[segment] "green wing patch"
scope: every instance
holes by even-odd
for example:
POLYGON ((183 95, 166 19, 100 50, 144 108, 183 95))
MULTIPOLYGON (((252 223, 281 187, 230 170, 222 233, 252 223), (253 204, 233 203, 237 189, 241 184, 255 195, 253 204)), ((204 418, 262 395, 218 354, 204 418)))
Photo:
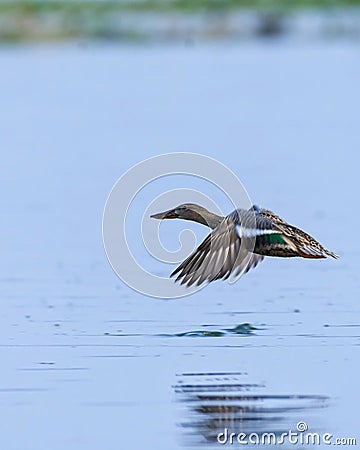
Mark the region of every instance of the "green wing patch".
POLYGON ((270 234, 266 236, 269 243, 274 244, 284 244, 285 242, 281 235, 282 234, 273 233, 275 234, 270 234))
POLYGON ((256 237, 256 248, 267 247, 274 245, 275 246, 280 244, 286 244, 285 240, 283 238, 280 233, 275 233, 271 234, 262 234, 256 237))

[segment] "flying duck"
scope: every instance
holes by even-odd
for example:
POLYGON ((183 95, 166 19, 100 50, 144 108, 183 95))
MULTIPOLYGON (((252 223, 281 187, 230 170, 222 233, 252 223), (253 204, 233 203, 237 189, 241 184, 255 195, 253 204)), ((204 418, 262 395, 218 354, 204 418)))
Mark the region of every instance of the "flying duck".
POLYGON ((235 278, 242 273, 247 273, 251 268, 255 268, 259 262, 263 260, 265 256, 286 257, 298 257, 319 259, 328 257, 339 258, 336 254, 326 249, 314 238, 300 229, 288 223, 271 211, 254 205, 249 210, 237 209, 225 217, 212 213, 205 208, 196 204, 189 203, 180 205, 173 209, 150 216, 160 220, 176 218, 193 221, 206 225, 213 230, 190 256, 174 270, 171 276, 177 276, 175 280, 185 285, 190 286, 194 284, 199 285, 219 279, 235 278))

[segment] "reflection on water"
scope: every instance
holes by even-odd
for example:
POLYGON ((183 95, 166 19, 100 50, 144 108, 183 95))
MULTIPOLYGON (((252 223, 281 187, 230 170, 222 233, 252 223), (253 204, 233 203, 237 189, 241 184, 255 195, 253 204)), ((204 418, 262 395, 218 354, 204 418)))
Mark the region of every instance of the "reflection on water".
POLYGON ((195 330, 178 333, 172 334, 161 334, 158 336, 167 337, 174 337, 172 336, 181 337, 224 337, 232 335, 245 336, 252 335, 254 331, 258 329, 249 323, 243 323, 231 328, 219 328, 213 325, 202 325, 203 329, 199 330, 195 330))
POLYGON ((278 436, 290 430, 296 431, 296 425, 301 421, 309 425, 309 431, 314 432, 318 431, 324 424, 319 423, 319 410, 328 406, 329 398, 321 395, 283 395, 264 393, 265 385, 249 382, 247 373, 222 373, 186 373, 179 375, 179 379, 174 388, 177 400, 181 406, 181 417, 179 426, 182 430, 182 443, 188 446, 197 445, 210 446, 214 444, 219 445, 216 437, 226 429, 231 433, 272 433, 278 436))

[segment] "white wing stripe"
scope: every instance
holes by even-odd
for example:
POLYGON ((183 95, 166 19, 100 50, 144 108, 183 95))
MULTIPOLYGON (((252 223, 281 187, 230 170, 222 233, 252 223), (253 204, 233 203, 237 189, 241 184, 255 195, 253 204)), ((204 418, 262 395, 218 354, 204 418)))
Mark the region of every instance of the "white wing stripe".
POLYGON ((279 234, 279 231, 270 229, 254 229, 244 228, 240 225, 236 225, 236 231, 237 231, 240 238, 250 238, 259 236, 267 234, 279 234))

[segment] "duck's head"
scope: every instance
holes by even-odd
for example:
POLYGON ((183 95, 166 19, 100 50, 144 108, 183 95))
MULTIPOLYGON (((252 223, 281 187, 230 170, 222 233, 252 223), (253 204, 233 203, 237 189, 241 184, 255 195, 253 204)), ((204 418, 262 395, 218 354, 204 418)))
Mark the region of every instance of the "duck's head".
POLYGON ((160 219, 158 220, 169 219, 174 219, 178 218, 187 220, 185 219, 191 220, 189 216, 193 216, 198 208, 203 208, 198 205, 188 203, 186 204, 182 204, 172 209, 159 213, 151 215, 151 218, 160 219))
POLYGON ((214 229, 224 218, 210 212, 205 208, 196 204, 189 203, 185 203, 180 205, 175 208, 159 213, 151 215, 151 218, 162 220, 167 219, 178 219, 188 220, 204 224, 214 229))

